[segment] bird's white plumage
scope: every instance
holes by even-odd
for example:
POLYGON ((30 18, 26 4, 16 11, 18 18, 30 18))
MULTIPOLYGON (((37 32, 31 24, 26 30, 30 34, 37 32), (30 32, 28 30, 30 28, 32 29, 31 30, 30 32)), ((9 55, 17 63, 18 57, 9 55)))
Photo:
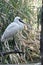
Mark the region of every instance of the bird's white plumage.
POLYGON ((10 24, 8 26, 5 30, 1 38, 1 41, 5 41, 5 40, 14 36, 15 33, 16 35, 16 33, 24 28, 24 24, 19 21, 20 17, 15 17, 14 22, 13 22, 10 24))

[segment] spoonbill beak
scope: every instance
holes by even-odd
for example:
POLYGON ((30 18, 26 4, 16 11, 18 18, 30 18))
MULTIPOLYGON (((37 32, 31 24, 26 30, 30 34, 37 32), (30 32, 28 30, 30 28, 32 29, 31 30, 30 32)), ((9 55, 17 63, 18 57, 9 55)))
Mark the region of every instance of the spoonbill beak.
POLYGON ((26 24, 22 21, 24 20, 19 19, 20 22, 26 24))

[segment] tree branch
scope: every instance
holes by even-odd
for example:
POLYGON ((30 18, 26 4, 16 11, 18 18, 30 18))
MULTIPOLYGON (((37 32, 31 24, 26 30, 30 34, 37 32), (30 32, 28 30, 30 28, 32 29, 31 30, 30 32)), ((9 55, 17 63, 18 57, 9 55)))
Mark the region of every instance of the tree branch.
POLYGON ((15 54, 13 53, 17 54, 16 53, 20 54, 24 54, 24 52, 20 51, 16 51, 12 50, 14 51, 4 52, 0 52, 0 56, 4 56, 10 54, 15 54))

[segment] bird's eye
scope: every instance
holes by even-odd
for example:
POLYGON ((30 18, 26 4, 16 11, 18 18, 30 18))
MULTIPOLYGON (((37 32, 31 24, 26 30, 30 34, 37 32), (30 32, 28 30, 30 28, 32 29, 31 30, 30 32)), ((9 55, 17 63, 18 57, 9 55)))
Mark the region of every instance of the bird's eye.
POLYGON ((23 20, 19 19, 20 22, 23 22, 21 21, 23 20))
POLYGON ((21 19, 18 20, 21 22, 21 19))

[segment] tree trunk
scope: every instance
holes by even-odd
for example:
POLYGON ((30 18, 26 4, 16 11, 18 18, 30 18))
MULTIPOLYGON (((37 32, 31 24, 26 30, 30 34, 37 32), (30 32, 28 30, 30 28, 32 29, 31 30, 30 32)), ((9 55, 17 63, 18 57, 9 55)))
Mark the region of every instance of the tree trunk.
POLYGON ((41 15, 41 32, 40 43, 40 48, 41 60, 41 65, 43 65, 43 0, 42 0, 42 4, 41 15))

